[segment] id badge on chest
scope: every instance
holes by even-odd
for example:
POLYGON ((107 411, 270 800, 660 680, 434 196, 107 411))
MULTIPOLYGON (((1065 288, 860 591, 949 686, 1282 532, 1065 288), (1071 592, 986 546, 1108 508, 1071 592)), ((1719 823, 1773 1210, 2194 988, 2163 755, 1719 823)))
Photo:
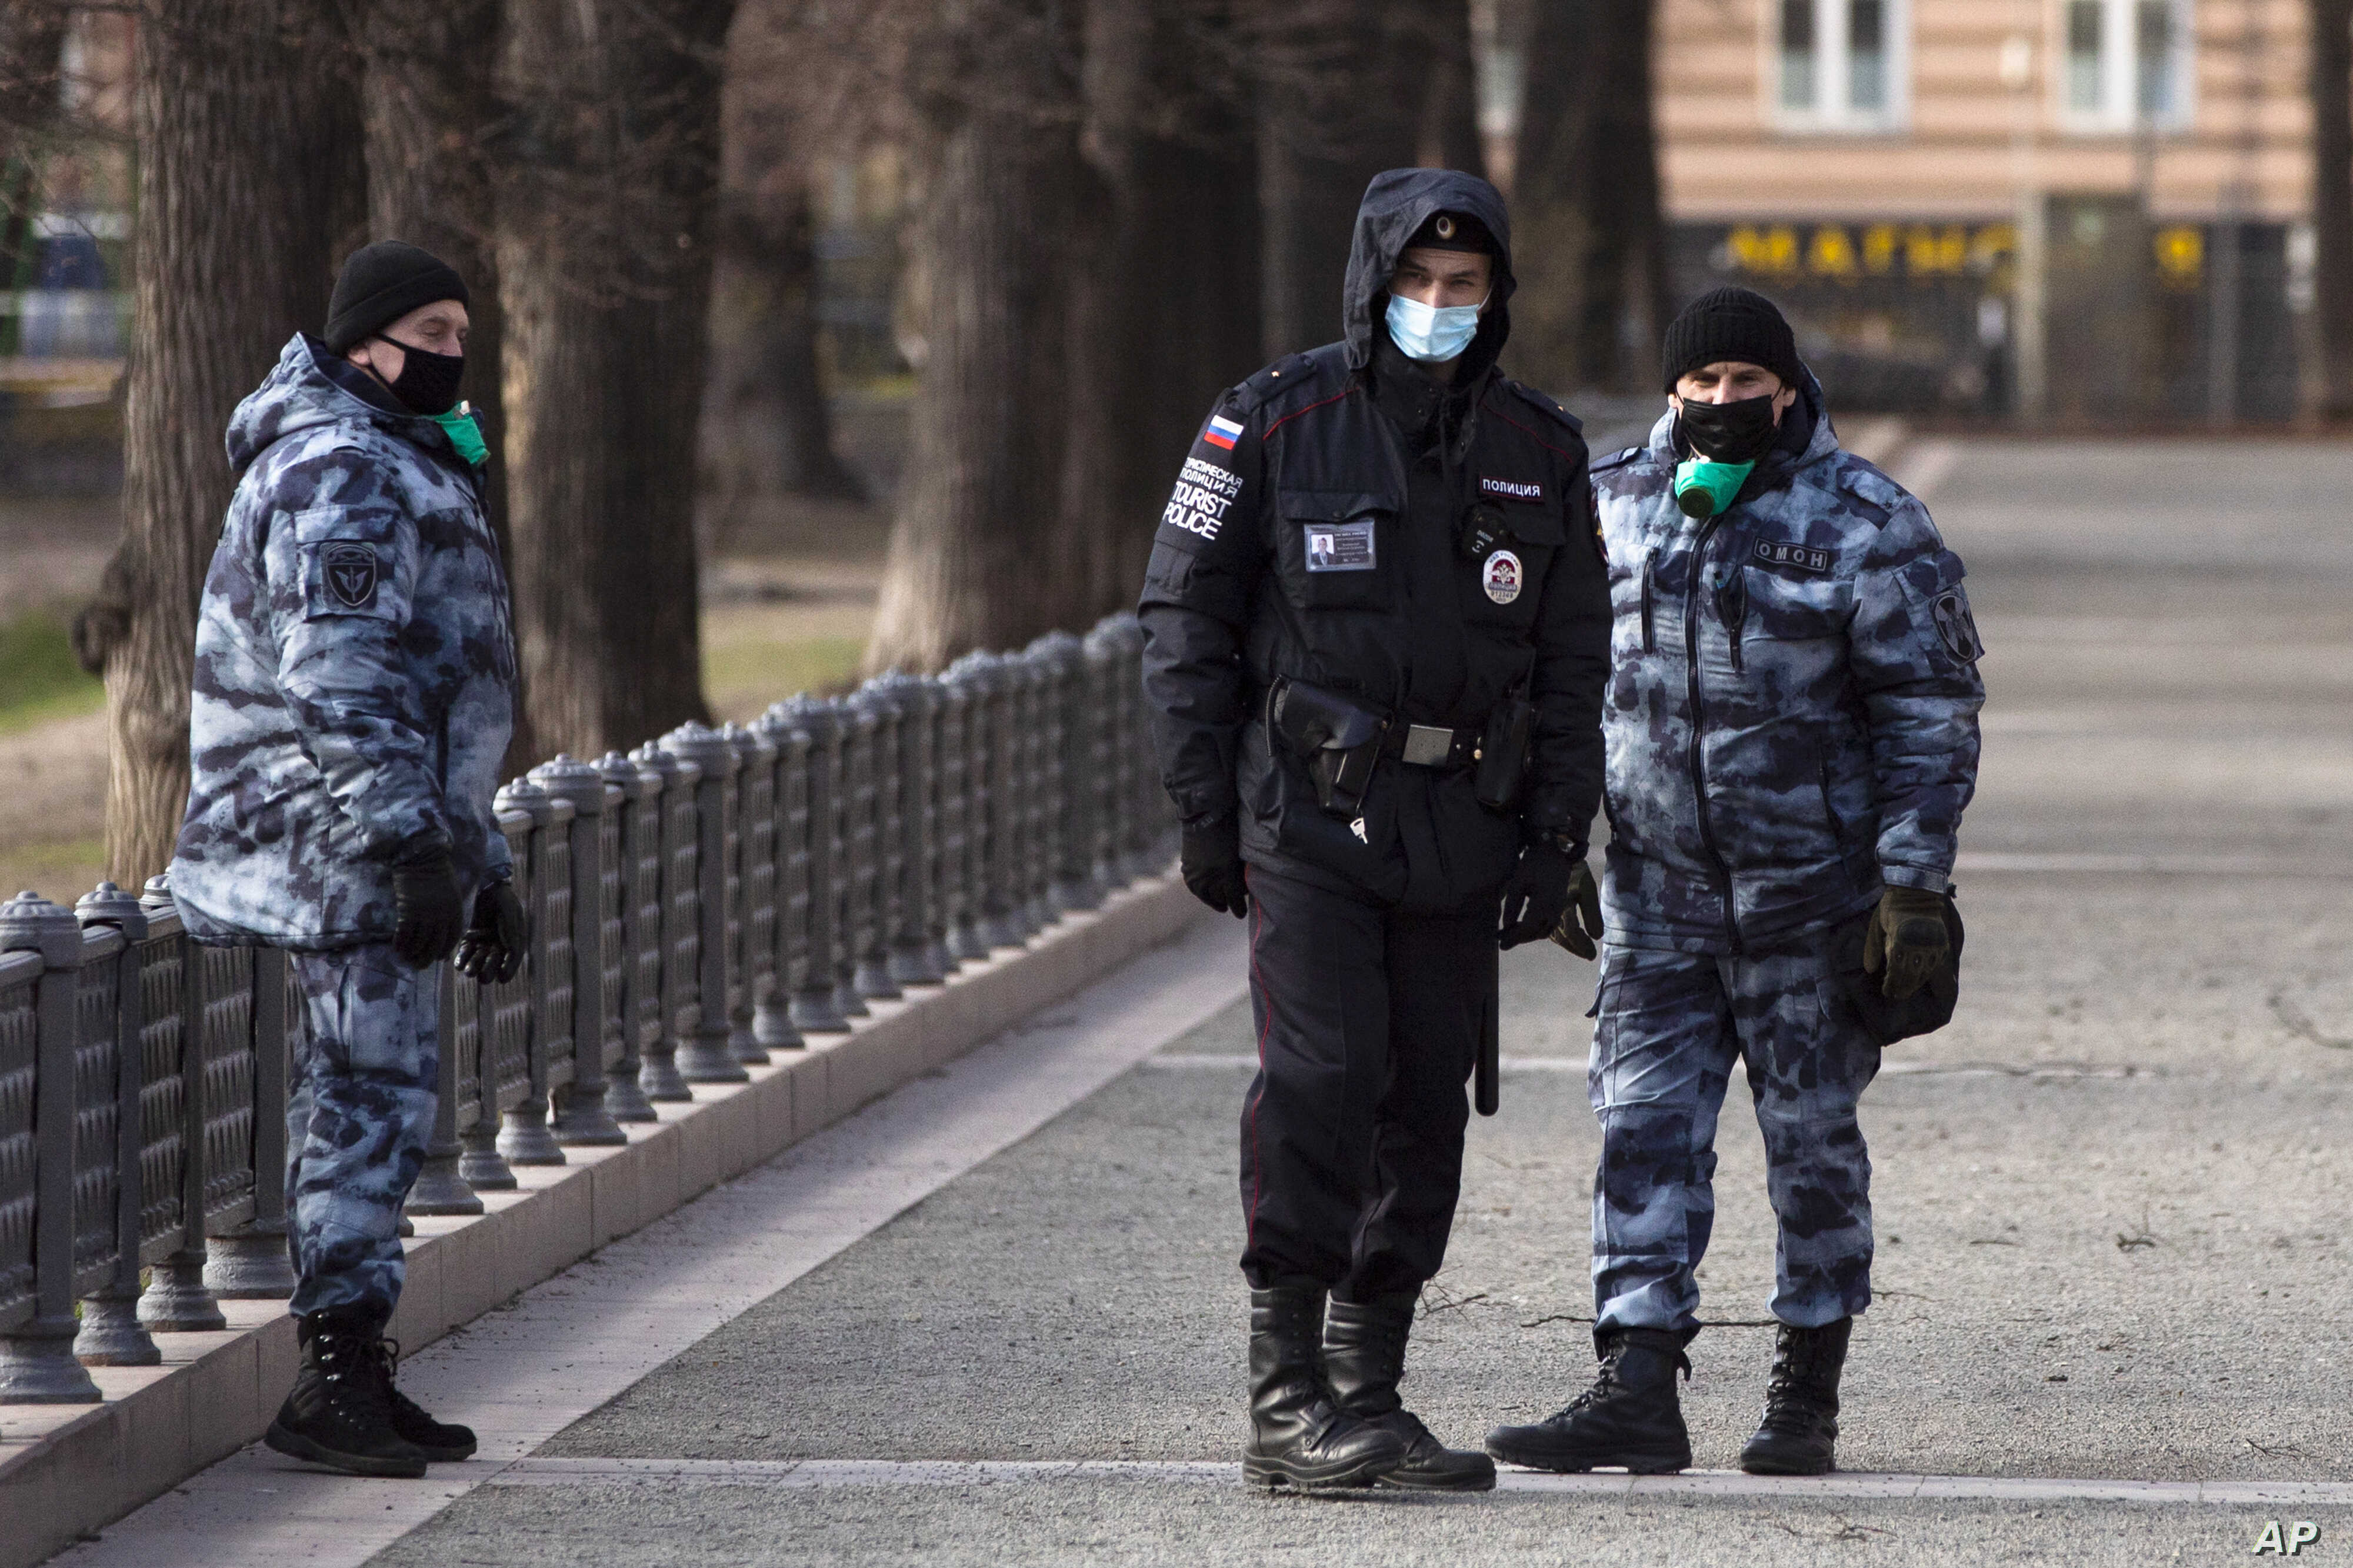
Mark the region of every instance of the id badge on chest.
POLYGON ((1370 517, 1341 522, 1312 522, 1303 525, 1305 568, 1310 573, 1367 571, 1376 569, 1375 520, 1370 517))

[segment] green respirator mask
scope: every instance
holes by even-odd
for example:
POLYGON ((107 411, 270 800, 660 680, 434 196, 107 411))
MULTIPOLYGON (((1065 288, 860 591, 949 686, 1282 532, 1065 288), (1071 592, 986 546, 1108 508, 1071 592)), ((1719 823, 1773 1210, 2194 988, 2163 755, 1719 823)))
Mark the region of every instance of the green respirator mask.
POLYGON ((478 467, 487 460, 487 447, 469 403, 460 403, 456 408, 441 414, 427 416, 443 428, 460 458, 470 465, 478 467))
POLYGON ((1756 461, 1728 463, 1696 458, 1682 461, 1676 470, 1673 489, 1679 510, 1689 518, 1703 520, 1715 516, 1730 505, 1755 468, 1756 461))

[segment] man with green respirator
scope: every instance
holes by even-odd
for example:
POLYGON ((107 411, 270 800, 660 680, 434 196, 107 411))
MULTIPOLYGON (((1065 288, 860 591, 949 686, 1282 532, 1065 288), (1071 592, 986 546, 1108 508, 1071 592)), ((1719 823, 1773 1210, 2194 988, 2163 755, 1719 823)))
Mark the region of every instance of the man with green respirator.
POLYGON ((385 1335, 406 1281, 399 1217, 432 1133, 439 1078, 441 962, 480 983, 512 981, 523 963, 529 925, 492 798, 510 737, 516 672, 507 584, 481 494, 482 439, 458 399, 469 329, 467 285, 454 268, 418 247, 385 239, 354 251, 340 271, 322 334, 294 332, 264 382, 236 408, 225 448, 237 482, 199 602, 191 697, 191 789, 168 884, 181 919, 199 943, 281 950, 298 999, 287 1101, 287 1220, 301 1366, 264 1441, 277 1451, 355 1475, 415 1479, 475 1451, 472 1431, 431 1417, 396 1386, 396 1344, 385 1335))
MULTIPOLYGON (((1673 1380, 1698 1325, 1695 1274, 1711 1236, 1715 1123, 1736 1060, 1743 1062, 1765 1143, 1779 1243, 1772 1311, 1779 1325, 1762 1423, 1739 1457, 1751 1473, 1818 1474, 1833 1468, 1841 1375, 1853 1323, 1871 1300, 1870 1166, 1855 1109, 1887 1043, 1940 1026, 1954 1008, 1961 932, 1948 879, 1978 760, 1979 643, 1955 557, 1917 500, 1871 464, 1840 448, 1819 384, 1799 360, 1790 325, 1762 295, 1725 287, 1694 301, 1666 332, 1662 382, 1671 404, 1647 444, 1594 462, 1591 479, 1609 563, 1613 616, 1610 682, 1603 717, 1609 823, 1602 970, 1588 1085, 1604 1139, 1592 1213, 1598 1375, 1593 1386, 1546 1421, 1493 1431, 1486 1447, 1497 1459, 1556 1471, 1683 1469, 1693 1458, 1673 1380)), ((1555 941, 1589 956, 1585 933, 1564 926, 1555 941)))

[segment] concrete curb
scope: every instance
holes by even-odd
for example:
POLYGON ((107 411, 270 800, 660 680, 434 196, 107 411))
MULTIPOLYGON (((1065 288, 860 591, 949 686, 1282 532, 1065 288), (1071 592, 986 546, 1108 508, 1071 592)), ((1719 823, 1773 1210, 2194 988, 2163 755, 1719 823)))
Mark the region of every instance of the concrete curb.
MULTIPOLYGON (((568 1150, 565 1167, 518 1167, 519 1192, 483 1194, 487 1213, 469 1218, 418 1218, 407 1251, 407 1284, 390 1331, 408 1350, 427 1344, 715 1186, 765 1163, 799 1140, 995 1037, 1183 931, 1206 912, 1175 877, 1148 879, 1110 898, 1102 910, 1066 917, 1031 942, 897 1003, 879 1003, 851 1035, 823 1037, 751 1072, 748 1085, 695 1085, 693 1104, 661 1104, 659 1122, 629 1125, 627 1146, 568 1150)), ((261 1436, 292 1378, 297 1356, 293 1323, 280 1301, 227 1301, 227 1331, 157 1335, 165 1360, 161 1367, 91 1369, 107 1400, 98 1406, 9 1406, 0 1410, 0 1568, 29 1568, 261 1436)))

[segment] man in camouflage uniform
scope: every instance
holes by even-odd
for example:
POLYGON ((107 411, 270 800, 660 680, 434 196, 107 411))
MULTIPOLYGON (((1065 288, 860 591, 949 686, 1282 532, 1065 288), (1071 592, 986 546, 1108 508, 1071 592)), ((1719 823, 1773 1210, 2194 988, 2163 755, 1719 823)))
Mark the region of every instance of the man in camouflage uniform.
POLYGON ((338 280, 324 339, 299 332, 230 422, 227 450, 239 480, 207 578, 197 628, 192 710, 192 790, 169 880, 180 911, 198 942, 286 949, 303 1003, 290 1100, 288 1195, 303 1368, 267 1440, 279 1450, 361 1474, 421 1477, 427 1458, 461 1459, 474 1449, 470 1431, 434 1421, 395 1391, 385 1327, 404 1280, 397 1212, 419 1170, 433 1122, 438 1077, 438 963, 463 941, 459 965, 479 977, 510 976, 522 957, 523 918, 491 800, 509 732, 515 667, 503 571, 480 503, 480 437, 455 398, 466 324, 466 287, 451 268, 417 248, 386 241, 354 253, 338 280))
POLYGON ((1853 1319, 1870 1301, 1869 1160, 1855 1110, 1890 1035, 1881 1016, 1936 983, 1949 1006, 1953 955, 1947 901, 1960 816, 1974 788, 1982 689, 1962 569, 1918 501, 1871 464, 1841 449, 1816 383, 1777 308, 1754 292, 1723 289, 1694 303, 1668 332, 1663 381, 1674 402, 1649 442, 1592 466, 1613 599, 1612 678, 1605 709, 1608 930, 1589 1083, 1604 1139, 1592 1215, 1597 1342, 1604 1364, 1594 1387, 1548 1421, 1492 1434, 1495 1457, 1546 1469, 1679 1470, 1692 1459, 1673 1380, 1697 1324, 1695 1272, 1710 1237, 1715 1123, 1736 1059, 1743 1062, 1768 1157, 1768 1191, 1779 1227, 1774 1314, 1780 1325, 1763 1424, 1741 1457, 1753 1473, 1820 1473, 1832 1468, 1838 1384, 1853 1319))

